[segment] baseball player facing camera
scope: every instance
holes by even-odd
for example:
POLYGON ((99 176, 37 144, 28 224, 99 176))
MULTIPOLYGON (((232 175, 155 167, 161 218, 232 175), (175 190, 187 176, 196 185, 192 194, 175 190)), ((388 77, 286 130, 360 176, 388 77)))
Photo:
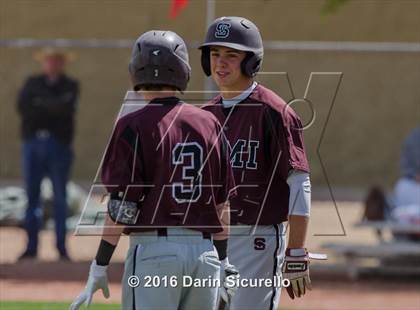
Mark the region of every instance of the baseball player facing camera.
POLYGON ((134 44, 129 69, 134 88, 139 94, 139 100, 147 100, 145 107, 122 117, 117 123, 105 155, 102 171, 102 180, 110 195, 108 213, 96 257, 92 262, 86 287, 70 306, 71 310, 78 309, 83 303, 89 305, 95 292, 101 289, 105 297, 109 296, 107 268, 122 233, 129 234, 130 245, 125 264, 125 270, 122 282, 122 310, 155 309, 216 309, 219 294, 228 304, 235 291, 235 287, 224 287, 225 274, 238 278, 238 272, 229 262, 227 256, 227 237, 229 233, 229 199, 235 195, 232 170, 230 166, 227 144, 220 123, 211 113, 185 103, 176 97, 176 91, 185 91, 190 75, 187 47, 181 37, 170 31, 149 31, 140 36, 134 44), (193 279, 222 279, 220 286, 199 287, 182 285, 184 276, 193 279))
MULTIPOLYGON (((291 284, 287 289, 291 298, 303 296, 307 289, 311 289, 309 274, 309 255, 305 248, 305 240, 310 212, 311 188, 308 163, 304 148, 302 124, 298 116, 277 94, 254 81, 254 77, 261 67, 263 56, 263 45, 260 33, 256 25, 243 17, 224 17, 216 19, 209 27, 204 42, 200 47, 202 53, 201 62, 204 73, 213 78, 221 93, 202 108, 215 115, 222 125, 230 146, 230 157, 237 189, 237 196, 230 200, 231 228, 228 249, 229 260, 238 268, 242 279, 272 279, 283 274, 283 278, 289 279, 291 284), (287 220, 289 227, 288 245, 285 242, 285 224, 287 220)), ((257 309, 277 309, 280 297, 280 286, 240 287, 233 298, 229 310, 257 309)))

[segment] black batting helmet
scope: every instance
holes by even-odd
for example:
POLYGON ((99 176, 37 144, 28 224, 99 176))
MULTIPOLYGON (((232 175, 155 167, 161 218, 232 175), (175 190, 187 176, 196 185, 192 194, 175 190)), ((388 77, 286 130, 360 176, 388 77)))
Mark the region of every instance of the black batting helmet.
POLYGON ((263 45, 261 35, 256 25, 248 19, 241 17, 229 16, 231 17, 221 17, 217 19, 209 26, 204 43, 199 47, 202 52, 201 62, 203 70, 207 76, 211 76, 210 61, 210 46, 223 46, 246 52, 248 53, 241 65, 242 72, 247 76, 252 77, 259 71, 263 57, 263 45))
POLYGON ((134 88, 134 90, 139 90, 142 85, 155 85, 172 86, 182 91, 186 89, 190 76, 191 69, 189 63, 189 58, 186 45, 182 38, 172 31, 166 31, 152 30, 143 34, 138 38, 133 46, 131 60, 129 66, 129 70, 134 88))

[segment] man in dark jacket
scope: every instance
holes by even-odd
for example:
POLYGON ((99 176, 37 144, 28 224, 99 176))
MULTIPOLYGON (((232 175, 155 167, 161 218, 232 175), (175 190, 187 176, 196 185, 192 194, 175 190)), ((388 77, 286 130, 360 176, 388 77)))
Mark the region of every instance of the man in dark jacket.
POLYGON ((19 94, 17 103, 22 122, 21 129, 23 142, 22 155, 22 167, 25 185, 28 198, 28 205, 25 220, 25 227, 28 238, 27 248, 19 259, 37 258, 38 233, 42 223, 42 209, 40 203, 40 185, 43 178, 47 176, 52 180, 54 198, 54 213, 56 237, 56 245, 61 259, 68 259, 65 243, 67 202, 66 201, 66 188, 73 157, 71 145, 74 133, 74 117, 79 90, 78 82, 64 75, 64 68, 71 55, 57 49, 46 48, 35 57, 41 63, 43 74, 32 76, 27 79, 19 94))

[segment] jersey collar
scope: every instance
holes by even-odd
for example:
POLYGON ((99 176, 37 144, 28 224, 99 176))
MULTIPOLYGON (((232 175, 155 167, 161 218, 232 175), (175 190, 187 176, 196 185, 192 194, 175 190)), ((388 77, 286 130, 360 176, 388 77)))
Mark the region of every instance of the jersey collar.
POLYGON ((124 99, 124 102, 128 102, 132 101, 138 103, 145 104, 149 103, 156 104, 176 104, 180 102, 179 98, 174 96, 157 98, 153 99, 148 102, 145 99, 141 94, 135 91, 128 91, 124 99))
POLYGON ((254 81, 250 87, 245 90, 240 94, 230 99, 223 99, 223 97, 221 98, 221 102, 224 108, 230 108, 234 106, 236 104, 242 101, 248 97, 254 90, 258 84, 258 83, 254 81))
POLYGON ((180 101, 180 99, 174 96, 170 96, 172 97, 168 97, 156 98, 150 101, 149 103, 154 104, 173 105, 175 105, 179 103, 180 101))

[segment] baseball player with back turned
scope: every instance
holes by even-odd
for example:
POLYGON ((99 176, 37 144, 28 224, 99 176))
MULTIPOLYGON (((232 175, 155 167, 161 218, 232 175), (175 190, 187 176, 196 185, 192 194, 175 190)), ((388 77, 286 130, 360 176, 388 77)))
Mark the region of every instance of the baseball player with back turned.
MULTIPOLYGON (((221 93, 202 108, 215 114, 222 125, 230 146, 230 154, 238 195, 230 201, 231 222, 232 224, 228 247, 228 255, 231 262, 238 268, 242 279, 271 279, 282 274, 291 283, 287 290, 291 298, 303 296, 307 289, 311 289, 309 274, 309 259, 311 255, 304 248, 310 210, 311 189, 308 163, 305 152, 301 122, 297 114, 275 93, 254 81, 254 77, 259 70, 263 59, 263 45, 260 33, 255 24, 243 17, 224 17, 216 19, 209 27, 204 42, 200 47, 202 54, 202 67, 206 75, 211 75, 221 93), (285 243, 285 221, 289 221, 289 233, 287 247, 285 243)), ((250 287, 240 286, 230 305, 230 310, 259 309, 277 309, 280 296, 280 283, 269 286, 250 287)))
POLYGON ((238 272, 229 263, 226 256, 229 219, 228 198, 235 194, 233 176, 229 161, 227 143, 218 120, 210 113, 183 102, 175 96, 177 91, 185 91, 190 75, 187 48, 181 37, 170 31, 149 31, 140 36, 134 45, 129 69, 135 91, 139 91, 139 99, 148 102, 144 108, 126 115, 118 121, 106 152, 102 169, 102 179, 110 195, 107 216, 96 258, 92 262, 86 287, 70 306, 71 310, 78 309, 83 303, 90 304, 94 293, 101 288, 105 298, 109 296, 107 270, 111 257, 122 233, 130 234, 130 245, 126 260, 122 286, 122 310, 157 309, 215 309, 218 295, 228 301, 236 290, 226 285, 197 287, 183 286, 184 275, 196 279, 225 279, 225 275, 238 276, 238 272), (131 287, 127 281, 135 276, 139 281, 139 286, 131 287), (148 277, 157 279, 159 283, 148 281, 148 277))

